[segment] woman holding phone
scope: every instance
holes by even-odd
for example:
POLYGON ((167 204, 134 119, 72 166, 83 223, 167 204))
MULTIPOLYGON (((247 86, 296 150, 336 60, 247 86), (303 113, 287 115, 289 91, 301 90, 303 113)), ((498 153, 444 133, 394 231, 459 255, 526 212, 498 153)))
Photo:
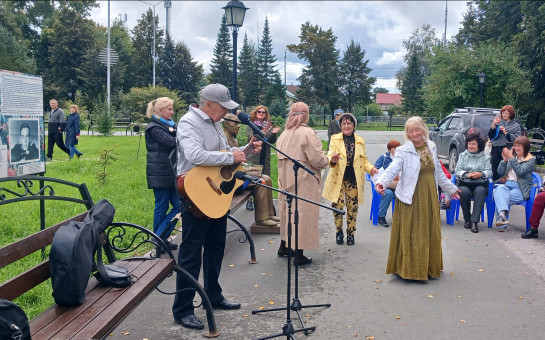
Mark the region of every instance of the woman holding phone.
POLYGON ((513 146, 513 142, 521 135, 522 127, 519 121, 515 117, 515 112, 513 106, 509 105, 506 105, 501 108, 500 113, 493 121, 490 129, 488 135, 492 144, 491 157, 491 164, 494 182, 500 178, 497 171, 499 164, 502 159, 502 152, 505 147, 511 148, 513 146))

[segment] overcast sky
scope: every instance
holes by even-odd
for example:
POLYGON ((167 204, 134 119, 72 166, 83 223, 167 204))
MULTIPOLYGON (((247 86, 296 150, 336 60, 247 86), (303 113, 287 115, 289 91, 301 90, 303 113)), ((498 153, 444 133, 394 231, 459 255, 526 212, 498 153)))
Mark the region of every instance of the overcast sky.
MULTIPOLYGON (((244 0, 245 6, 250 8, 246 13, 243 26, 239 31, 238 46, 240 50, 245 33, 255 44, 261 37, 265 17, 268 17, 275 55, 278 61, 278 68, 284 80, 284 58, 286 44, 299 43, 300 26, 307 21, 326 30, 331 28, 337 39, 336 48, 342 53, 352 38, 365 49, 369 65, 373 70, 371 75, 377 77, 376 86, 388 88, 392 93, 400 93, 395 86, 395 72, 403 64, 402 59, 405 52, 402 46, 402 40, 407 39, 412 32, 426 23, 437 29, 438 37, 442 37, 445 29, 445 7, 448 6, 446 35, 448 40, 458 32, 466 7, 466 1, 250 1, 244 0)), ((193 58, 203 65, 207 74, 219 30, 224 7, 229 1, 178 1, 172 0, 170 33, 175 42, 184 41, 190 48, 193 58)), ((166 28, 166 10, 162 1, 113 1, 109 3, 111 20, 123 13, 127 14, 127 27, 131 30, 144 12, 154 4, 161 28, 166 28)), ((297 78, 305 64, 292 53, 286 52, 286 74, 287 84, 298 84, 297 78)), ((91 18, 102 25, 107 26, 108 1, 99 1, 101 7, 93 9, 91 18)))

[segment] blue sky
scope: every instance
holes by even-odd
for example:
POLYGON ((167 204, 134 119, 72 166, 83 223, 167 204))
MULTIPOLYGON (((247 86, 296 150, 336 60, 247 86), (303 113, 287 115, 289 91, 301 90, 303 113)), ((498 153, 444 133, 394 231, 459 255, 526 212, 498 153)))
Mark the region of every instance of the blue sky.
MULTIPOLYGON (((240 50, 245 33, 255 44, 261 37, 265 17, 268 17, 272 37, 274 52, 278 61, 278 67, 283 79, 285 67, 287 84, 298 84, 297 79, 305 63, 290 52, 286 52, 286 67, 284 63, 285 45, 299 43, 300 26, 308 20, 312 25, 320 25, 325 31, 331 27, 337 39, 336 48, 343 52, 352 38, 366 50, 366 56, 373 71, 371 75, 378 78, 375 86, 386 87, 393 93, 400 92, 395 86, 395 73, 403 63, 402 59, 405 53, 401 42, 423 24, 428 24, 437 29, 438 37, 442 37, 445 30, 445 6, 448 10, 446 35, 448 40, 458 32, 466 7, 466 1, 242 1, 248 8, 244 23, 239 32, 238 46, 240 50)), ((195 60, 203 64, 206 73, 209 66, 225 6, 228 1, 173 1, 171 8, 171 35, 176 42, 183 41, 188 45, 195 60)), ((127 28, 132 29, 143 13, 154 4, 162 28, 166 26, 166 11, 162 1, 110 1, 111 20, 121 14, 127 14, 127 28)), ((107 26, 107 1, 100 1, 100 8, 95 8, 90 18, 102 25, 107 26)))

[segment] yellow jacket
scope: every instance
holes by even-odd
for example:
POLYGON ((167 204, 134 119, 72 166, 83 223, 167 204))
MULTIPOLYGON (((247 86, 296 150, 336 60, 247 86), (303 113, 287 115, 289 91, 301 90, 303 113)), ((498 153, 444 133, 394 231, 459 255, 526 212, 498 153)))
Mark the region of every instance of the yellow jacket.
MULTIPOLYGON (((334 153, 339 153, 340 159, 333 167, 330 162, 330 168, 325 183, 323 193, 322 192, 323 197, 333 202, 337 202, 339 198, 343 179, 347 163, 347 155, 342 132, 332 136, 327 156, 330 160, 334 153)), ((355 134, 355 152, 353 165, 357 183, 358 195, 358 205, 363 204, 364 192, 364 172, 370 173, 374 166, 368 161, 365 146, 365 140, 361 137, 355 134)))

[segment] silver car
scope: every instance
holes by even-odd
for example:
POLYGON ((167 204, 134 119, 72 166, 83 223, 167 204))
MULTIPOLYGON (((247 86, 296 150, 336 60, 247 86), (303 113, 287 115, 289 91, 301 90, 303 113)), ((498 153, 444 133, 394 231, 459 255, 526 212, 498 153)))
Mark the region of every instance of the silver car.
POLYGON ((500 109, 488 108, 479 108, 468 107, 460 109, 455 109, 453 113, 448 116, 439 123, 437 127, 430 129, 429 138, 437 145, 438 158, 447 166, 449 171, 453 174, 460 153, 466 150, 465 145, 466 136, 469 130, 473 129, 479 132, 481 137, 486 141, 488 132, 495 117, 500 114, 500 109))

